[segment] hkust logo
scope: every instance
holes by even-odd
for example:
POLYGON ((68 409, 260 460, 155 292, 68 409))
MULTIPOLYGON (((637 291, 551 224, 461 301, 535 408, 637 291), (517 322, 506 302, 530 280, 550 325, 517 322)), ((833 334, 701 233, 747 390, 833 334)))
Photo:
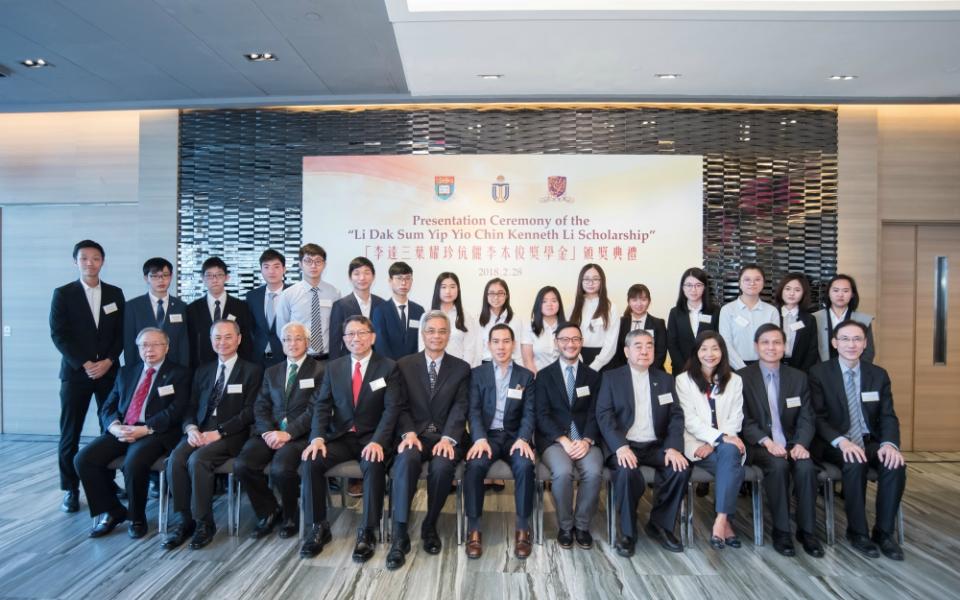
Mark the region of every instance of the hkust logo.
POLYGON ((574 197, 566 195, 567 185, 567 176, 548 176, 547 181, 547 196, 540 198, 540 202, 574 202, 574 197))
POLYGON ((454 193, 454 176, 435 176, 435 194, 438 200, 445 201, 450 199, 454 193))
POLYGON ((509 198, 510 194, 510 184, 505 181, 505 177, 503 175, 499 175, 491 186, 491 194, 492 198, 495 202, 502 203, 506 202, 509 198))

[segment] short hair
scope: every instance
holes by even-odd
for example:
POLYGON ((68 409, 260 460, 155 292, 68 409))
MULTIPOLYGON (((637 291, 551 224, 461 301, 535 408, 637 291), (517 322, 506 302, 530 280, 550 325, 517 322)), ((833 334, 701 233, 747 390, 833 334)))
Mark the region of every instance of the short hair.
POLYGON ((388 270, 388 277, 392 277, 400 275, 407 275, 413 273, 413 269, 406 262, 398 261, 391 264, 388 270))
POLYGON ((856 282, 852 276, 844 274, 837 274, 829 280, 824 291, 825 305, 826 308, 830 308, 831 302, 829 298, 829 291, 835 282, 842 280, 846 280, 850 283, 851 291, 851 298, 848 304, 849 313, 855 312, 859 304, 859 295, 856 282))
POLYGON ((152 273, 162 272, 166 267, 172 274, 173 270, 173 266, 170 261, 162 257, 153 257, 144 262, 142 267, 143 275, 146 276, 152 273))
POLYGON ((225 262, 221 258, 217 256, 212 257, 208 258, 202 263, 201 273, 205 273, 211 269, 218 268, 222 270, 225 274, 229 274, 229 270, 225 262))
POLYGON ((564 330, 570 328, 575 328, 582 337, 582 331, 580 327, 577 323, 569 322, 559 322, 556 327, 554 334, 555 338, 559 336, 560 332, 564 330))
POLYGON ((488 334, 488 342, 492 340, 493 332, 498 331, 506 330, 509 332, 511 341, 515 341, 514 333, 511 327, 505 323, 500 323, 493 326, 490 330, 488 334))
POLYGON ((739 271, 737 279, 740 280, 745 272, 749 270, 755 270, 759 272, 766 282, 766 275, 764 269, 759 265, 755 263, 749 263, 742 266, 739 271))
POLYGON ((754 343, 758 344, 761 336, 766 333, 773 331, 778 331, 781 335, 785 343, 787 339, 786 334, 782 328, 775 324, 771 323, 764 323, 757 329, 754 335, 754 343))
POLYGON ((327 253, 321 246, 311 243, 307 243, 300 247, 298 254, 298 260, 302 261, 306 255, 319 256, 326 262, 327 257, 327 253))
POLYGON ((75 244, 72 255, 74 259, 76 259, 81 249, 95 249, 100 253, 102 258, 105 258, 105 253, 103 247, 98 243, 92 240, 84 239, 75 244))
POLYGON ((358 256, 351 260, 348 266, 348 276, 352 275, 353 271, 360 268, 364 267, 368 267, 375 276, 375 268, 372 262, 367 258, 362 256, 358 256))
POLYGON ((431 310, 424 315, 422 321, 424 325, 431 320, 436 319, 441 319, 445 321, 449 329, 450 327, 450 320, 446 313, 441 310, 431 310))
POLYGON ((624 340, 624 347, 630 346, 634 340, 638 337, 644 336, 654 339, 654 335, 649 331, 645 329, 636 329, 627 333, 624 340))
POLYGON ((241 335, 241 332, 239 324, 236 321, 228 319, 220 319, 213 322, 208 333, 212 336, 215 329, 217 325, 226 323, 232 325, 234 330, 237 335, 241 335))
POLYGON ((147 326, 140 330, 135 339, 135 343, 138 347, 142 339, 146 334, 151 333, 156 333, 162 335, 166 344, 169 345, 169 337, 167 333, 161 329, 156 327, 151 327, 147 326))
POLYGON ((833 329, 831 333, 831 339, 837 339, 838 335, 840 329, 849 326, 854 326, 860 329, 865 338, 869 335, 867 326, 860 322, 851 319, 847 319, 837 324, 833 329))
POLYGON ((285 256, 278 251, 271 248, 269 248, 260 255, 259 259, 259 263, 262 267, 264 263, 276 260, 285 265, 285 256))
POLYGON ((279 333, 281 338, 286 335, 287 331, 292 328, 298 328, 302 329, 309 342, 310 334, 310 330, 308 326, 300 322, 296 321, 292 321, 285 324, 281 329, 279 333))
POLYGON ((342 329, 342 334, 345 334, 347 326, 351 323, 356 322, 366 327, 372 332, 374 331, 373 325, 370 319, 362 315, 353 315, 345 319, 342 329))

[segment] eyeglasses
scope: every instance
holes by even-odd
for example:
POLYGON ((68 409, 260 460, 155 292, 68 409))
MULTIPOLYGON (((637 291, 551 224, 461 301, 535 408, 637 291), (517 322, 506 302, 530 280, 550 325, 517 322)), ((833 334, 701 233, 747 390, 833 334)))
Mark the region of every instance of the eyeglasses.
POLYGON ((598 277, 584 277, 581 282, 588 283, 599 283, 603 280, 602 279, 598 277))
POLYGON ((307 338, 304 336, 296 336, 294 337, 285 337, 281 339, 282 343, 307 342, 307 338))
POLYGON ((507 295, 506 292, 502 291, 491 291, 487 292, 487 297, 504 297, 507 295))
POLYGON ((682 287, 684 288, 682 289, 702 289, 705 287, 703 283, 684 283, 682 287))
POLYGON ((370 331, 358 331, 354 332, 348 332, 343 334, 343 339, 350 340, 356 338, 360 339, 364 339, 373 333, 370 331))
POLYGON ((156 272, 148 274, 148 278, 153 281, 160 281, 169 279, 173 276, 168 272, 156 272))
POLYGON ((168 343, 164 342, 153 342, 149 343, 141 343, 137 346, 142 349, 149 349, 166 347, 168 343))
POLYGON ((581 343, 584 339, 581 337, 558 337, 557 340, 560 344, 577 343, 581 343))
POLYGON ((228 276, 224 273, 208 273, 203 276, 204 280, 211 281, 221 280, 226 278, 228 276))
POLYGON ((429 336, 436 335, 447 335, 450 331, 447 329, 440 329, 428 328, 424 330, 425 334, 429 336))
POLYGON ((400 283, 411 283, 413 278, 412 279, 412 275, 396 275, 390 278, 400 283))
POLYGON ((865 338, 861 336, 850 337, 846 336, 841 336, 836 338, 839 343, 848 343, 852 342, 857 344, 865 342, 865 338))
POLYGON ((304 265, 311 266, 321 266, 325 263, 325 259, 321 258, 312 258, 304 257, 301 261, 304 265))

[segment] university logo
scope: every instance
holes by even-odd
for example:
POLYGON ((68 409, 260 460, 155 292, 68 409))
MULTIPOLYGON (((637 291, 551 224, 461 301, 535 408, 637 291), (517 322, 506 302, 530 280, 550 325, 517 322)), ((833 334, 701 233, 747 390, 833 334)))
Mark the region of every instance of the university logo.
POLYGON ((567 176, 548 176, 547 181, 547 191, 548 195, 540 199, 541 202, 573 202, 574 198, 566 195, 567 185, 567 176))
POLYGON ((496 178, 496 182, 492 183, 491 192, 492 199, 496 202, 503 203, 510 197, 510 184, 505 182, 504 176, 500 175, 496 178))
POLYGON ((454 176, 435 176, 435 194, 438 200, 445 201, 450 199, 454 193, 454 176))

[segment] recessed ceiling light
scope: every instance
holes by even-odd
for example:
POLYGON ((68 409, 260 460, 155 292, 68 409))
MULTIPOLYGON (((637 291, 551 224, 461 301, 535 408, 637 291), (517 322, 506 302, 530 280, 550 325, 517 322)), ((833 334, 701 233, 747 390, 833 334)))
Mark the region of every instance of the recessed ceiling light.
POLYGON ((36 58, 34 59, 26 59, 21 61, 21 64, 29 68, 37 68, 50 67, 55 66, 42 58, 36 58))
POLYGON ((859 77, 856 75, 840 74, 830 75, 829 79, 835 81, 848 81, 857 79, 859 77))
POLYGON ((505 76, 502 74, 478 74, 477 76, 482 79, 487 80, 497 80, 502 78, 505 76))
POLYGON ((653 76, 659 79, 679 79, 682 75, 678 73, 658 73, 653 76))
POLYGON ((270 52, 256 52, 252 53, 243 54, 249 61, 254 62, 261 62, 274 61, 278 60, 277 56, 270 52))

